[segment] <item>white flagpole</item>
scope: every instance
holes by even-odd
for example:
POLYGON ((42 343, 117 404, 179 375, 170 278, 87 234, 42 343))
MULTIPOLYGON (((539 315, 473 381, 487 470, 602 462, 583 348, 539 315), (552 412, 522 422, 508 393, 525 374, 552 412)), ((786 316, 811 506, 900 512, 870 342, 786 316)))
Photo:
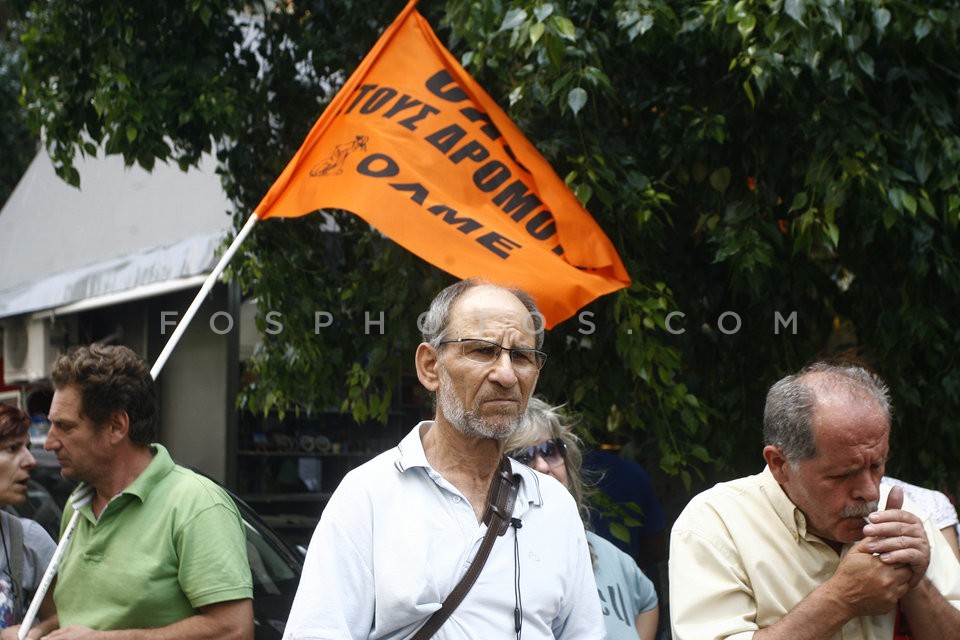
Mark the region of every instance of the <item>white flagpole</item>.
POLYGON ((222 256, 213 270, 207 278, 182 319, 178 324, 152 367, 151 372, 152 377, 156 379, 167 360, 209 292, 243 241, 249 234, 258 219, 257 213, 253 213, 222 256))
MULTIPOLYGON (((158 357, 151 370, 151 377, 155 380, 207 295, 257 221, 257 214, 253 213, 227 249, 205 281, 158 357)), ((18 640, 24 640, 32 626, 38 610, 57 571, 60 561, 75 527, 79 516, 79 508, 92 497, 88 495, 86 500, 80 500, 73 505, 75 510, 61 538, 21 624, 18 633, 18 640)))
POLYGON ((24 640, 29 632, 41 604, 49 588, 58 569, 59 564, 70 538, 74 530, 80 514, 80 508, 92 500, 92 491, 88 491, 78 496, 71 503, 74 510, 70 520, 46 569, 32 601, 20 625, 18 632, 18 640, 24 640))

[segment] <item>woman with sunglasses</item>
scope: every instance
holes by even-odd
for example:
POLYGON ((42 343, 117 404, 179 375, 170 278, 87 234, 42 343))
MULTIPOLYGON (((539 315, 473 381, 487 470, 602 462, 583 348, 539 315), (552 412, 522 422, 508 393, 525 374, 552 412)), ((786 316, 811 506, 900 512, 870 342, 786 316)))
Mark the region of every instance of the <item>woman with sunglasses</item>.
MULTIPOLYGON (((586 534, 591 551, 595 577, 604 615, 608 640, 651 640, 655 638, 659 617, 657 596, 652 582, 642 573, 634 560, 611 543, 587 529, 586 534)), ((522 424, 508 439, 505 449, 510 457, 561 482, 575 498, 584 523, 589 523, 588 506, 581 472, 582 456, 579 439, 572 431, 572 425, 559 407, 553 407, 537 397, 531 397, 522 424)))

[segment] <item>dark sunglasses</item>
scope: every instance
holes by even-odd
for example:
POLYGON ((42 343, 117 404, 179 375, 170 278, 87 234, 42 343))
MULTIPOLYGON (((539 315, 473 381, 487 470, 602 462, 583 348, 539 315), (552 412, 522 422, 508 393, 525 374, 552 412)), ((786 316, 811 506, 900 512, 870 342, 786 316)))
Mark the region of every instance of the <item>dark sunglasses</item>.
POLYGON ((549 466, 556 466, 562 462, 566 455, 566 449, 565 445, 561 439, 555 438, 530 447, 513 451, 509 456, 527 466, 531 466, 538 456, 542 458, 549 466))

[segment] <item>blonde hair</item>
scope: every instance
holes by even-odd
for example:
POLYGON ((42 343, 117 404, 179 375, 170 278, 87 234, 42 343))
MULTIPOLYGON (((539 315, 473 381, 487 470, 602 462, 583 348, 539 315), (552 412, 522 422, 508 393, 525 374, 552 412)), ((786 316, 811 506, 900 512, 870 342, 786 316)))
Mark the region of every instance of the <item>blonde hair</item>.
POLYGON ((590 491, 584 483, 582 475, 582 439, 572 431, 577 421, 564 411, 564 405, 552 406, 534 395, 529 401, 521 423, 506 442, 505 451, 511 454, 549 439, 557 438, 564 443, 566 451, 564 458, 567 480, 567 488, 575 500, 585 527, 590 529, 590 512, 589 499, 590 491))

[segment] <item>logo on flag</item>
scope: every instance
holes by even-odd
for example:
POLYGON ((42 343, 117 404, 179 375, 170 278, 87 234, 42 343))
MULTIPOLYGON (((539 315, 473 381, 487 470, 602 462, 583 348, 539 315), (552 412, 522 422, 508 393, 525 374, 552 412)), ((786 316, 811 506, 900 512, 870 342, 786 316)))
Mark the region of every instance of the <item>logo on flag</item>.
POLYGON ((318 176, 339 175, 343 173, 343 165, 349 155, 354 151, 359 150, 366 150, 366 144, 369 137, 364 135, 357 135, 352 141, 339 144, 335 147, 334 152, 311 169, 310 176, 314 177, 318 176))

